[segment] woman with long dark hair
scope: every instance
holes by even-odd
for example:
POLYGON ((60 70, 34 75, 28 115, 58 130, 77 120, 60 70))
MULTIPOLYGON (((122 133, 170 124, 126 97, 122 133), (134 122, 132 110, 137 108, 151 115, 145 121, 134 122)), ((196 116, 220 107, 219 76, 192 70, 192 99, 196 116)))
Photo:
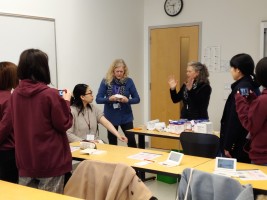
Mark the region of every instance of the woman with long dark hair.
POLYGON ((71 128, 67 131, 69 142, 75 142, 85 140, 96 142, 100 142, 98 127, 98 123, 102 124, 106 128, 116 137, 123 142, 127 142, 127 138, 119 134, 119 133, 109 121, 105 117, 102 111, 101 111, 92 103, 94 98, 93 93, 89 86, 85 84, 78 84, 74 87, 73 94, 71 101, 71 110, 73 117, 73 124, 71 128))

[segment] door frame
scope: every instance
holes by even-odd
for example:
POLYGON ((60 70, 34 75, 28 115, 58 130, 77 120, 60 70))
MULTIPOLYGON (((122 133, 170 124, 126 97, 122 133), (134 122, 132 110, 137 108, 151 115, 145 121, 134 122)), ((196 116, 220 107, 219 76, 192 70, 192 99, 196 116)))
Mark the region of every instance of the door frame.
MULTIPOLYGON (((201 61, 201 56, 202 42, 201 37, 202 39, 202 22, 194 22, 190 23, 174 24, 168 25, 150 26, 148 28, 148 59, 147 78, 147 84, 144 82, 147 87, 147 92, 150 93, 151 77, 150 76, 151 71, 150 64, 151 66, 150 55, 150 51, 151 31, 154 29, 159 29, 172 28, 183 27, 194 26, 198 26, 199 28, 199 37, 198 56, 198 60, 201 61)), ((151 100, 150 95, 147 95, 147 107, 146 105, 147 111, 147 115, 145 118, 149 120, 153 120, 151 119, 150 118, 151 114, 151 110, 149 105, 151 100)), ((149 144, 151 140, 149 137, 149 144)), ((146 89, 143 90, 146 91, 146 89)))

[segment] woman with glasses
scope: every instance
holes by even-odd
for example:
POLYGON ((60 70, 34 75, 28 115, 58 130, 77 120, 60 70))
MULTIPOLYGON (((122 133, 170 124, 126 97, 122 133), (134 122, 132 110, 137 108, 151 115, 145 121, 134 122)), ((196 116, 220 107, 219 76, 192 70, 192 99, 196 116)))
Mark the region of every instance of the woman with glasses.
POLYGON ((109 130, 115 137, 124 142, 127 142, 127 138, 121 135, 114 127, 105 117, 102 111, 101 111, 92 103, 94 99, 92 91, 88 85, 84 84, 78 84, 74 87, 73 94, 71 101, 71 110, 73 117, 73 124, 71 128, 67 132, 69 142, 86 141, 100 142, 98 127, 98 123, 102 124, 105 128, 109 130))
MULTIPOLYGON (((128 146, 131 147, 137 147, 137 146, 134 134, 127 133, 126 130, 133 128, 133 114, 131 106, 133 104, 137 104, 140 102, 140 98, 134 83, 132 79, 128 77, 129 71, 127 66, 123 59, 115 59, 111 65, 106 75, 105 79, 103 79, 100 85, 96 99, 97 104, 104 104, 104 113, 108 120, 110 120, 117 130, 118 130, 119 125, 128 139, 128 146)), ((108 130, 108 136, 109 144, 117 145, 117 139, 108 130)))

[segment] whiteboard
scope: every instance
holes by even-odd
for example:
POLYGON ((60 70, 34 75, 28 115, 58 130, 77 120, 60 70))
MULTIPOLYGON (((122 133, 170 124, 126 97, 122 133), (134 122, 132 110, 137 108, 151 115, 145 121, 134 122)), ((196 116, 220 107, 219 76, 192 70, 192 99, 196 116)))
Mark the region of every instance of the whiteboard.
POLYGON ((51 79, 52 86, 56 87, 58 86, 57 75, 57 67, 56 44, 55 19, 30 16, 4 13, 0 13, 0 61, 9 61, 18 64, 19 59, 20 55, 23 51, 27 49, 32 48, 40 49, 48 55, 51 79))

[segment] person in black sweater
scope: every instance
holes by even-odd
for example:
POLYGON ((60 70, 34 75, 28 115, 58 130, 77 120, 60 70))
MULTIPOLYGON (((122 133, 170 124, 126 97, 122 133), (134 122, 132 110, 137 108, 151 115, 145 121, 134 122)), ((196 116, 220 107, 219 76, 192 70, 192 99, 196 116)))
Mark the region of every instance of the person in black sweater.
POLYGON ((181 112, 181 118, 190 120, 197 119, 209 119, 208 112, 208 107, 211 93, 212 89, 210 85, 208 77, 209 77, 209 73, 207 67, 203 64, 199 62, 189 62, 187 68, 187 81, 183 84, 178 93, 177 94, 176 87, 178 82, 173 75, 169 76, 168 81, 170 88, 170 92, 173 103, 177 103, 183 100, 183 106, 181 112))
POLYGON ((255 68, 254 62, 251 56, 247 54, 242 53, 234 56, 230 61, 230 71, 233 78, 235 82, 231 86, 232 91, 229 95, 226 101, 223 113, 221 120, 220 139, 220 149, 223 157, 236 158, 238 162, 242 162, 249 163, 251 162, 248 155, 249 145, 249 140, 247 139, 248 131, 242 125, 238 117, 236 110, 236 106, 235 95, 240 88, 246 88, 249 90, 254 91, 258 96, 260 92, 258 83, 254 79, 254 66, 255 68))

